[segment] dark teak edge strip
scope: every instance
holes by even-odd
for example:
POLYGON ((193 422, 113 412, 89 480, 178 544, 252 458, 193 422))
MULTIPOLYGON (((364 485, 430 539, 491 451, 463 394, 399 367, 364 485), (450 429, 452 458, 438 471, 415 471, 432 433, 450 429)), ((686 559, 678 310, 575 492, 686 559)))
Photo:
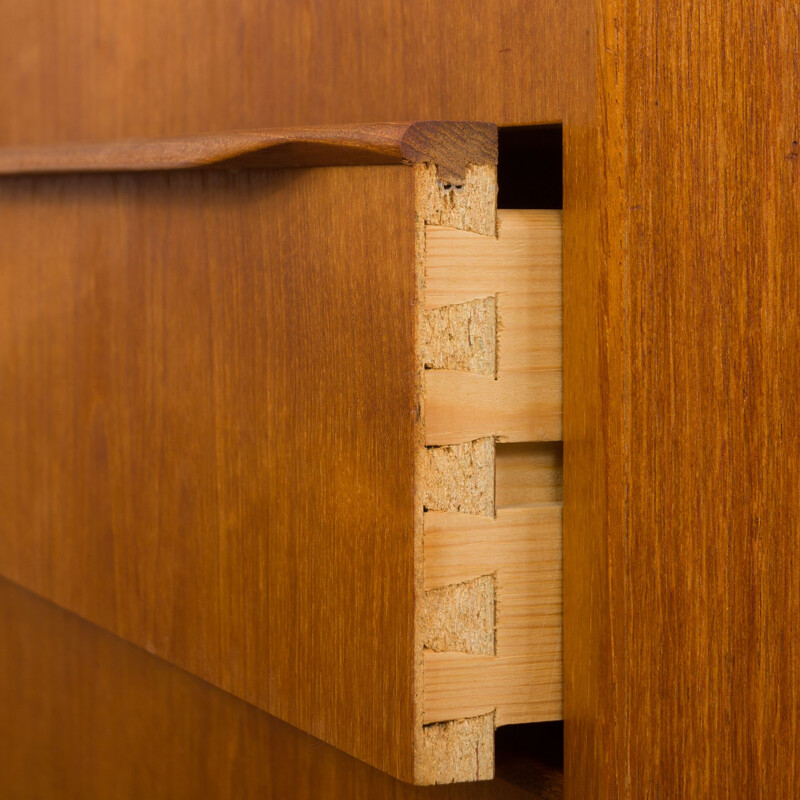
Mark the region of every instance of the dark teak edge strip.
POLYGON ((497 127, 491 123, 430 121, 405 123, 384 123, 242 131, 177 138, 126 140, 97 143, 82 143, 0 149, 0 176, 13 174, 181 170, 218 167, 254 168, 406 164, 429 162, 437 164, 441 181, 457 183, 463 181, 468 164, 497 164, 497 127))

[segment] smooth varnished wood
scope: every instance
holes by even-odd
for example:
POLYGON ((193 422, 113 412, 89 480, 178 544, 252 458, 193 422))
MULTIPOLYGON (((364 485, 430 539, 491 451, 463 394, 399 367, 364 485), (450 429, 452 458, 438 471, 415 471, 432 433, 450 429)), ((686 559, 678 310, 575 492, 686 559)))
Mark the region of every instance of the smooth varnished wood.
POLYGON ((511 783, 501 777, 490 782, 423 789, 404 784, 187 673, 0 578, 0 795, 7 800, 104 800, 111 797, 121 800, 196 800, 203 797, 224 800, 423 800, 517 800, 552 797, 559 786, 558 773, 515 754, 500 758, 497 771, 510 774, 511 783))
POLYGON ((210 0, 192 8, 156 0, 90 0, 66 6, 48 0, 4 1, 0 49, 0 146, 188 135, 196 133, 277 127, 424 119, 488 120, 520 125, 561 119, 561 10, 555 1, 505 0, 470 0, 445 7, 422 0, 341 0, 335 4, 306 0, 210 0))
POLYGON ((176 5, 155 1, 70 4, 7 1, 0 33, 0 140, 13 145, 348 121, 435 118, 491 119, 504 126, 563 121, 565 180, 565 462, 566 734, 568 794, 573 798, 751 796, 794 797, 798 781, 797 525, 797 323, 797 58, 800 51, 794 8, 790 3, 666 4, 596 0, 436 3, 421 2, 209 2, 188 15, 176 5))
MULTIPOLYGON (((492 777, 494 723, 552 719, 560 714, 559 651, 550 639, 560 632, 559 568, 548 519, 539 552, 525 549, 539 534, 535 522, 522 527, 524 538, 496 536, 502 552, 487 549, 481 579, 504 565, 495 600, 492 581, 439 595, 423 587, 423 509, 495 515, 495 425, 478 421, 477 442, 445 439, 453 448, 425 448, 425 428, 436 393, 422 386, 422 362, 487 369, 476 353, 501 353, 497 418, 515 418, 524 427, 545 414, 514 398, 515 374, 536 380, 541 354, 554 349, 534 333, 558 340, 558 214, 508 213, 495 239, 496 182, 490 126, 475 126, 477 141, 463 151, 464 175, 457 187, 442 179, 441 165, 342 167, 312 170, 191 171, 169 156, 175 143, 165 143, 163 169, 126 169, 125 152, 154 167, 155 144, 92 149, 112 172, 7 174, 2 180, 2 209, 14 227, 1 250, 3 296, 11 299, 1 332, 4 382, 15 387, 5 400, 0 440, 10 455, 1 498, 10 509, 0 532, 3 574, 157 655, 396 776, 430 784, 492 777), (425 710, 422 649, 460 652, 463 645, 498 660, 481 696, 425 710), (436 319, 418 295, 427 268, 436 293, 491 295, 436 319), (493 625, 474 631, 465 607, 499 608, 497 652, 493 625), (525 571, 556 573, 557 581, 527 579, 525 571), (513 643, 527 624, 531 632, 521 647, 513 643), (423 355, 419 321, 431 339, 423 355), (538 668, 540 680, 528 682, 529 668, 538 668), (431 226, 430 220, 468 229, 431 226)), ((459 673, 428 669, 451 699, 485 675, 478 660, 459 673)), ((449 148, 470 135, 472 125, 432 125, 449 148)), ((539 480, 523 461, 511 481, 532 486, 539 480)), ((426 375, 463 374, 431 368, 426 375)), ((65 160, 67 172, 84 162, 65 160)))
POLYGON ((800 784, 800 577, 800 418, 797 412, 800 387, 800 170, 798 156, 800 105, 800 31, 796 5, 788 3, 680 4, 583 0, 567 3, 564 224, 565 336, 565 735, 568 798, 796 798, 800 784))
POLYGON ((436 163, 441 180, 463 182, 467 165, 497 163, 497 138, 495 125, 470 122, 414 122, 308 127, 249 131, 147 140, 128 140, 81 144, 61 144, 48 146, 0 148, 0 174, 151 171, 208 168, 259 168, 386 164, 436 163))
POLYGON ((2 574, 165 659, 391 774, 411 780, 414 713, 414 337, 415 259, 413 168, 365 167, 2 178, 0 189, 0 378, 3 412, 0 416, 0 567, 2 574))

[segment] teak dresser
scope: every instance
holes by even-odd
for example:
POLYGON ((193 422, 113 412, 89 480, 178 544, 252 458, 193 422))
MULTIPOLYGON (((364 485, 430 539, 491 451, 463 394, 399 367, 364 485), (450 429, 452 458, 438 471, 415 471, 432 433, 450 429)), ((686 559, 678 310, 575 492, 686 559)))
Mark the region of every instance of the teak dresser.
POLYGON ((696 800, 796 800, 800 793, 800 28, 797 3, 606 0, 210 0, 186 4, 167 0, 0 0, 0 795, 1 800, 242 800, 696 800))

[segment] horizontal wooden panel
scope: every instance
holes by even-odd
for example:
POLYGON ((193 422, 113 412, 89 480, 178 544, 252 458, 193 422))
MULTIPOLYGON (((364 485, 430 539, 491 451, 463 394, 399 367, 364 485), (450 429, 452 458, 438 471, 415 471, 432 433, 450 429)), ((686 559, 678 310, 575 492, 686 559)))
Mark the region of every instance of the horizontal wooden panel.
POLYGON ((306 0, 207 0, 191 7, 154 0, 86 0, 65 7, 49 0, 4 1, 0 45, 0 144, 11 145, 137 137, 174 136, 210 131, 384 120, 444 119, 491 120, 508 126, 561 120, 562 8, 553 2, 467 0, 445 7, 422 0, 340 0, 335 4, 306 0))
MULTIPOLYGON (((496 180, 494 164, 469 164, 455 189, 423 153, 424 164, 303 170, 197 171, 5 176, 1 209, 15 231, 0 244, 0 294, 9 301, 0 331, 2 382, 15 388, 3 400, 0 444, 9 454, 0 499, 7 510, 0 531, 0 563, 6 576, 291 723, 403 779, 433 782, 489 778, 493 769, 492 727, 477 721, 442 726, 429 736, 421 726, 420 646, 416 624, 420 593, 421 484, 414 474, 421 443, 416 352, 421 231, 432 221, 494 233, 496 180), (481 747, 460 749, 462 733, 481 747)), ((123 159, 129 150, 152 167, 148 145, 126 144, 82 153, 123 159)), ((486 486, 479 500, 494 510, 494 441, 485 438, 486 486)), ((444 486, 460 474, 457 449, 439 471, 444 486)), ((451 146, 472 129, 433 127, 451 146)), ((166 169, 182 145, 165 143, 166 169)))
MULTIPOLYGON (((444 227, 430 226, 426 234, 426 271, 425 304, 429 307, 436 307, 465 301, 490 294, 509 295, 533 295, 536 308, 557 309, 561 308, 561 241, 562 219, 560 210, 544 210, 498 209, 498 237, 482 237, 472 233, 444 227)), ((547 357, 556 361, 542 362, 542 365, 560 363, 559 338, 547 357)))
POLYGON ((509 724, 557 720, 562 718, 561 688, 562 674, 560 615, 557 622, 551 639, 542 641, 542 649, 548 648, 552 654, 548 661, 539 663, 532 673, 530 660, 526 655, 518 658, 508 657, 501 662, 494 656, 469 654, 458 652, 440 652, 426 651, 424 660, 425 680, 425 724, 466 717, 473 718, 490 713, 496 727, 509 724))
POLYGON ((492 436, 503 442, 560 441, 562 433, 562 371, 507 374, 497 379, 465 372, 442 370, 427 370, 425 376, 426 444, 441 445, 470 441, 484 436, 492 436))
MULTIPOLYGON (((509 526, 515 535, 495 537, 505 551, 478 547, 484 566, 469 588, 453 584, 429 595, 421 584, 422 508, 459 510, 449 546, 456 548, 472 526, 468 512, 484 514, 497 534, 507 522, 495 520, 495 441, 544 442, 560 433, 559 275, 550 262, 554 219, 549 213, 508 212, 495 239, 495 170, 471 165, 456 190, 430 165, 241 173, 6 178, 8 209, 17 216, 19 236, 10 240, 3 279, 16 302, 1 333, 8 351, 2 366, 16 386, 3 433, 16 462, 7 497, 37 498, 33 548, 20 536, 28 506, 16 502, 1 541, 9 576, 159 655, 396 775, 426 783, 491 777, 493 725, 559 716, 558 594, 555 630, 543 603, 553 601, 552 585, 532 586, 518 570, 521 563, 561 578, 546 545, 552 520, 509 526), (416 296, 437 230, 454 250, 447 259, 439 241, 438 280, 458 284, 461 259, 473 264, 463 275, 464 297, 494 286, 487 296, 436 307, 416 296), (489 655, 494 666, 481 682, 481 665, 461 655, 489 655), (483 231, 458 236, 431 221, 483 231), (34 234, 38 226, 59 234, 44 244, 34 234), (416 391, 422 382, 426 393, 422 420, 416 391), (427 360, 461 369, 421 369, 427 360), (531 667, 541 676, 519 692, 531 667), (422 322, 430 341, 417 352, 422 322), (373 683, 357 677, 367 667, 377 675, 373 683), (341 202, 360 192, 358 210, 341 202), (375 209, 389 195, 399 202, 375 209), (488 387, 480 400, 473 386, 488 387)), ((539 498, 543 464, 534 457, 511 459, 499 477, 518 506, 539 498)))

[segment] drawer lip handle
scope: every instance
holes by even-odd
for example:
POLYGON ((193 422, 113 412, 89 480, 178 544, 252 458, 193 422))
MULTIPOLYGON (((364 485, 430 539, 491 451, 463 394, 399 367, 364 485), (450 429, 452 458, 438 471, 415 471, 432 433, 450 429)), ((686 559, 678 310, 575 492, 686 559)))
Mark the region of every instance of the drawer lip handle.
POLYGON ((464 181, 468 164, 497 164, 497 128, 494 124, 477 122, 421 121, 248 130, 167 138, 138 139, 0 148, 0 175, 23 174, 184 170, 208 168, 267 168, 436 163, 441 181, 456 185, 464 181))

